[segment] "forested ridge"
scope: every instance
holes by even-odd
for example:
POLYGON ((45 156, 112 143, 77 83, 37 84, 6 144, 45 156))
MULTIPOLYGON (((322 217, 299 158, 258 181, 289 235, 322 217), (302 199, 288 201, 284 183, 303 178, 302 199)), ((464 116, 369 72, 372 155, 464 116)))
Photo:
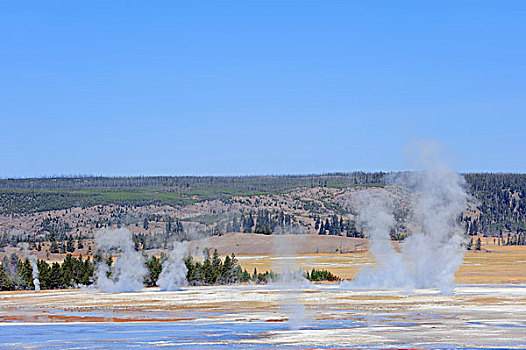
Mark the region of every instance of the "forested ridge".
POLYGON ((0 213, 23 213, 53 210, 111 204, 136 206, 155 205, 185 205, 204 200, 227 199, 236 196, 248 196, 260 194, 272 194, 285 192, 298 187, 335 187, 342 188, 363 185, 375 186, 382 185, 385 173, 375 173, 355 172, 347 174, 341 173, 318 175, 280 176, 196 177, 185 176, 181 177, 72 177, 50 178, 0 179, 0 213))
POLYGON ((526 245, 525 237, 526 229, 526 174, 502 174, 472 173, 464 175, 468 186, 468 191, 476 200, 476 205, 480 212, 480 216, 475 220, 465 220, 467 233, 474 234, 478 232, 493 234, 498 234, 506 243, 526 245))
MULTIPOLYGON (((373 173, 361 172, 315 175, 215 177, 211 176, 196 177, 192 176, 170 177, 163 176, 153 177, 74 177, 17 179, 0 179, 0 214, 19 214, 39 212, 76 207, 87 207, 112 204, 133 207, 152 205, 182 206, 202 201, 216 199, 227 201, 234 197, 280 194, 298 188, 350 188, 360 186, 383 186, 389 173, 379 172, 373 173)), ((526 174, 464 173, 467 189, 478 211, 477 215, 467 215, 462 218, 467 234, 486 233, 490 234, 513 233, 520 241, 520 235, 526 231, 526 174)), ((317 215, 315 202, 304 202, 305 210, 310 211, 313 216, 317 215)), ((268 234, 267 226, 274 225, 273 217, 269 217, 269 225, 253 228, 268 234)), ((337 214, 343 215, 341 208, 337 208, 337 214)), ((237 223, 232 220, 232 227, 237 223)), ((259 210, 256 204, 254 210, 259 210)))

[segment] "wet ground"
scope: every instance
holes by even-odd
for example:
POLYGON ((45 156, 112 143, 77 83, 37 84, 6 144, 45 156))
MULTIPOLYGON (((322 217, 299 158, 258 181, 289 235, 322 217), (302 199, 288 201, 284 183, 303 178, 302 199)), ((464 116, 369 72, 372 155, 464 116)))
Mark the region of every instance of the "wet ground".
POLYGON ((311 285, 305 286, 264 286, 260 285, 189 287, 177 292, 161 292, 152 288, 142 292, 108 294, 89 291, 45 291, 40 293, 0 292, 0 348, 119 348, 126 347, 219 348, 290 349, 319 348, 430 348, 439 349, 502 348, 526 348, 526 286, 484 285, 458 285, 452 295, 443 295, 434 290, 398 291, 353 290, 340 285, 311 285))

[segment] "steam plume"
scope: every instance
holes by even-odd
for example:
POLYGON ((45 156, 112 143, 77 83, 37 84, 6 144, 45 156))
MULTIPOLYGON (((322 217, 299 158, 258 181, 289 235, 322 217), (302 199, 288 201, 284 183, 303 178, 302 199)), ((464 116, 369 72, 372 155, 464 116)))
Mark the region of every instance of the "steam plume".
POLYGON ((359 200, 361 202, 360 207, 359 220, 369 233, 370 246, 369 251, 375 256, 378 268, 372 269, 368 267, 361 268, 355 279, 355 284, 359 286, 379 288, 413 288, 413 282, 408 276, 408 271, 406 264, 401 254, 397 253, 391 242, 390 231, 396 222, 393 213, 393 201, 388 192, 382 191, 373 193, 365 192, 360 193, 359 200))
POLYGON ((169 251, 167 260, 164 262, 162 271, 159 276, 157 283, 161 290, 171 291, 172 290, 179 290, 181 286, 187 285, 186 273, 187 275, 187 268, 184 262, 184 259, 187 254, 187 246, 181 242, 176 242, 171 250, 169 251))
POLYGON ((115 259, 112 269, 103 261, 97 265, 95 286, 101 291, 109 292, 137 291, 143 288, 143 284, 144 276, 148 273, 143 256, 139 253, 135 251, 131 233, 127 228, 114 229, 116 230, 106 229, 101 229, 95 234, 95 238, 98 249, 108 254, 116 251, 120 251, 120 255, 115 259))
POLYGON ((366 227, 370 235, 371 252, 377 260, 378 268, 371 270, 360 270, 354 282, 354 286, 369 288, 437 288, 446 293, 451 292, 453 286, 454 274, 462 263, 464 249, 462 245, 464 238, 458 218, 467 204, 467 195, 464 189, 465 180, 462 176, 450 170, 434 156, 424 159, 424 170, 415 172, 396 175, 391 180, 391 186, 379 194, 369 198, 364 205, 360 206, 359 219, 366 227), (393 248, 390 241, 390 229, 394 226, 393 203, 394 196, 401 196, 406 196, 411 206, 406 226, 412 230, 401 246, 400 254, 393 248))
POLYGON ((40 290, 39 272, 37 262, 37 257, 29 252, 27 248, 24 245, 20 244, 18 245, 23 251, 25 256, 30 262, 32 269, 32 273, 33 281, 35 288, 35 292, 39 292, 40 290))
POLYGON ((280 236, 276 235, 274 238, 274 248, 277 256, 281 257, 277 266, 280 273, 276 286, 280 291, 280 296, 279 305, 281 310, 287 315, 289 328, 296 330, 307 324, 311 317, 310 313, 306 309, 301 300, 303 296, 302 288, 309 286, 309 282, 304 276, 294 257, 296 252, 293 244, 291 244, 290 235, 280 236))

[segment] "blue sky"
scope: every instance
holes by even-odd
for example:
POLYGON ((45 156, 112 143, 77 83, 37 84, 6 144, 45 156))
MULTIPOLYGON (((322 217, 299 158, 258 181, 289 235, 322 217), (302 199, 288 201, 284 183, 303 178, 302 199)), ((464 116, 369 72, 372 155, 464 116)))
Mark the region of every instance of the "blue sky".
POLYGON ((412 167, 405 152, 416 142, 430 140, 443 144, 452 167, 457 171, 526 172, 526 1, 442 1, 438 2, 352 1, 249 1, 171 2, 95 1, 80 2, 36 1, 0 2, 0 177, 18 177, 85 174, 102 175, 153 175, 294 174, 362 170, 402 170, 412 167))

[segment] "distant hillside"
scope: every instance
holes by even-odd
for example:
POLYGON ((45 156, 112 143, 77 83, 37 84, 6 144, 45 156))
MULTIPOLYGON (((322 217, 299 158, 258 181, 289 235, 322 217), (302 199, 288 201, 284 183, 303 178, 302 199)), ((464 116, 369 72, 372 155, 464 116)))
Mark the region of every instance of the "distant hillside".
POLYGON ((226 199, 236 196, 249 196, 261 194, 278 194, 300 187, 327 187, 342 188, 363 185, 382 185, 385 173, 373 173, 355 172, 346 174, 307 175, 303 176, 254 176, 232 177, 93 177, 59 178, 7 179, 0 180, 0 213, 24 213, 112 204, 132 206, 161 205, 178 206, 207 200, 226 199))
POLYGON ((464 175, 468 185, 468 192, 477 199, 476 205, 480 212, 480 216, 475 220, 467 220, 468 230, 472 234, 477 232, 488 233, 500 233, 503 231, 509 231, 518 233, 522 233, 526 232, 526 174, 501 174, 473 173, 464 175))
MULTIPOLYGON (((387 173, 354 172, 318 175, 292 176, 198 177, 91 177, 16 179, 0 179, 0 246, 21 242, 55 241, 72 244, 73 240, 88 239, 94 231, 102 227, 124 226, 132 229, 141 247, 157 247, 166 243, 171 236, 176 235, 182 239, 193 239, 195 231, 208 236, 231 232, 282 233, 286 232, 338 235, 361 237, 355 224, 352 209, 346 205, 346 193, 363 187, 372 188, 384 186, 387 173)), ((502 236, 502 243, 525 244, 526 220, 526 174, 464 174, 472 200, 469 208, 461 218, 468 235, 479 233, 502 236)))

